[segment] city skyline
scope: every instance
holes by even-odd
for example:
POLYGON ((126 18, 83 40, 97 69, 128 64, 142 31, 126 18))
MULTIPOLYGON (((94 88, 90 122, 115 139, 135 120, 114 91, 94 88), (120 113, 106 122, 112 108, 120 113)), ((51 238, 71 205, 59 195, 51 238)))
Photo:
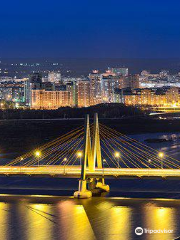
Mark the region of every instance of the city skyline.
MULTIPOLYGON (((138 74, 132 74, 127 67, 108 67, 107 71, 92 70, 87 76, 73 77, 62 74, 60 70, 36 72, 30 74, 23 78, 12 77, 8 76, 0 76, 0 110, 11 109, 17 109, 21 108, 25 110, 29 109, 44 110, 55 110, 62 107, 79 108, 88 107, 103 104, 121 104, 125 106, 134 106, 141 109, 144 108, 152 110, 153 107, 155 111, 157 107, 164 108, 164 112, 175 109, 178 110, 180 105, 180 71, 173 75, 167 70, 162 70, 157 73, 151 73, 150 71, 144 70, 138 74)), ((22 62, 20 65, 25 66, 22 62)), ((58 64, 54 63, 55 67, 58 64)))

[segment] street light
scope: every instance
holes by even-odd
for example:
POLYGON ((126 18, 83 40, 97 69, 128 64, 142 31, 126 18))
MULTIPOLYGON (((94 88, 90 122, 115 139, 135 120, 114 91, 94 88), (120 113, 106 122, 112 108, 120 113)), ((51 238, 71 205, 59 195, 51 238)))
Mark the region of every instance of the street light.
POLYGON ((80 167, 82 163, 81 164, 82 156, 83 155, 81 151, 78 151, 77 154, 77 156, 80 160, 80 167))
POLYGON ((161 167, 163 170, 163 161, 164 153, 163 152, 159 152, 158 155, 161 160, 161 167))
POLYGON ((120 156, 120 152, 116 151, 118 152, 115 152, 114 157, 115 155, 115 159, 116 157, 118 161, 118 169, 120 167, 119 162, 120 156))
POLYGON ((67 160, 66 156, 63 160, 64 166, 64 175, 65 173, 65 169, 67 160))
POLYGON ((104 174, 104 165, 108 163, 107 162, 106 159, 103 159, 103 176, 104 174))
POLYGON ((148 165, 150 169, 150 165, 152 161, 153 160, 149 159, 148 160, 149 165, 148 165))
POLYGON ((4 103, 2 103, 0 104, 2 109, 4 107, 4 103))
POLYGON ((38 160, 38 167, 39 165, 39 159, 41 155, 41 153, 38 149, 36 152, 35 150, 35 156, 38 160))
POLYGON ((20 159, 20 169, 21 171, 21 166, 22 164, 21 163, 24 159, 22 156, 20 159))

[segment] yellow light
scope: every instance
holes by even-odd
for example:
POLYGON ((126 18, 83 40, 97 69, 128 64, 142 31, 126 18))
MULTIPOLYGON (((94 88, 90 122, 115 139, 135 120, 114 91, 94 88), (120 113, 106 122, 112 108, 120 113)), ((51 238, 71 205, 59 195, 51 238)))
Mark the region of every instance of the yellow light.
POLYGON ((35 151, 35 155, 36 157, 40 157, 41 156, 41 152, 39 151, 35 151))
POLYGON ((77 155, 80 159, 82 156, 82 152, 80 151, 79 152, 78 150, 77 155))
POLYGON ((115 152, 115 154, 114 154, 116 158, 119 158, 120 157, 120 153, 119 152, 115 152))
POLYGON ((17 103, 15 105, 17 109, 19 107, 19 103, 17 103))
POLYGON ((164 153, 163 152, 159 152, 158 155, 161 159, 162 158, 164 157, 164 153))

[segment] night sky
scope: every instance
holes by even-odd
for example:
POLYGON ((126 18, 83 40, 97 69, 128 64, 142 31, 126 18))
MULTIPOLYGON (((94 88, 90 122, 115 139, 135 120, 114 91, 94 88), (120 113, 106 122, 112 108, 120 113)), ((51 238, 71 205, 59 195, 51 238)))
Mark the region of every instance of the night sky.
POLYGON ((108 0, 48 0, 9 0, 1 1, 0 20, 0 57, 60 57, 74 58, 78 57, 123 58, 167 58, 180 57, 180 0, 155 0, 136 0, 108 0))

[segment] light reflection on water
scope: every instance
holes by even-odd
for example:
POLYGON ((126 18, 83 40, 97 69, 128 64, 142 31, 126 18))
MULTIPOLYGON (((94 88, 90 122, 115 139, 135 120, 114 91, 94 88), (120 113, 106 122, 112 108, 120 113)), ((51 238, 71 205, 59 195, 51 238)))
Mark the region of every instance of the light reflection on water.
POLYGON ((73 201, 66 201, 58 204, 57 208, 58 218, 59 231, 58 233, 60 237, 60 239, 74 240, 79 239, 86 240, 84 239, 94 240, 95 236, 90 223, 87 215, 83 206, 84 205, 77 205, 73 203, 73 201))
POLYGON ((27 218, 26 224, 27 230, 26 228, 27 234, 27 240, 34 240, 53 239, 53 227, 55 222, 54 221, 52 205, 44 204, 30 204, 26 206, 27 210, 26 211, 26 220, 27 218))
POLYGON ((173 230, 174 234, 167 233, 165 234, 161 233, 155 234, 148 234, 146 239, 151 240, 157 240, 161 239, 165 240, 174 239, 172 238, 176 236, 176 212, 174 208, 169 207, 165 207, 151 206, 149 205, 145 207, 144 214, 144 224, 146 228, 151 229, 156 229, 165 230, 163 229, 169 230, 173 230))
POLYGON ((127 200, 101 199, 85 200, 79 201, 67 198, 56 203, 47 204, 45 203, 29 203, 25 201, 14 203, 0 203, 0 239, 3 240, 93 240, 97 239, 110 240, 132 240, 136 239, 159 240, 167 240, 176 238, 180 233, 180 201, 171 201, 166 204, 162 201, 138 200, 127 200), (143 237, 136 236, 134 232, 135 228, 140 226, 149 229, 164 229, 173 230, 173 234, 144 234, 143 237))
POLYGON ((6 204, 2 202, 0 202, 0 239, 2 240, 4 240, 8 239, 9 235, 8 237, 8 212, 9 208, 7 207, 10 207, 6 204))

